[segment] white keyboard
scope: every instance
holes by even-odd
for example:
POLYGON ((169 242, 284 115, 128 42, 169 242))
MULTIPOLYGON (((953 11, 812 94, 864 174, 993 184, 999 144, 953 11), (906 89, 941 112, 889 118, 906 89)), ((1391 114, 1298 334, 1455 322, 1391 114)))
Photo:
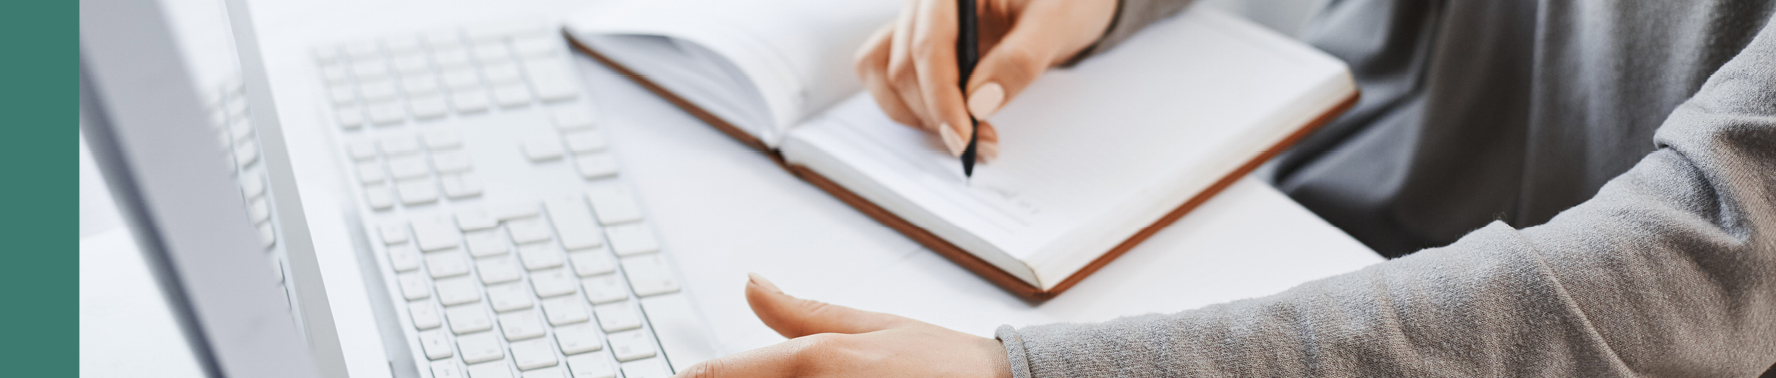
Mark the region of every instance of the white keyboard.
POLYGON ((716 356, 705 324, 679 286, 682 282, 605 143, 560 35, 540 22, 481 27, 456 28, 326 46, 316 50, 315 59, 326 86, 339 152, 348 165, 359 207, 396 308, 420 375, 438 378, 667 377, 678 369, 716 356))

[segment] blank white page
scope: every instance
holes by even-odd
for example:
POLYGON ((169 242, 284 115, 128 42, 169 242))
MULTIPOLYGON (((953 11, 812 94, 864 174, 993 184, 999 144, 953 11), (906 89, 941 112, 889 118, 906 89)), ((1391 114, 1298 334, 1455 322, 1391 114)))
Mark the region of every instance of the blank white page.
MULTIPOLYGON (((794 124, 863 89, 852 69, 851 58, 868 36, 878 28, 888 24, 898 12, 901 2, 889 0, 747 0, 627 0, 601 3, 576 12, 565 24, 574 35, 585 37, 625 35, 663 36, 709 49, 738 68, 763 100, 772 122, 764 135, 754 134, 769 143, 774 143, 782 132, 794 124)), ((645 61, 645 57, 619 56, 611 56, 620 62, 645 61)), ((706 64, 663 61, 655 64, 681 64, 707 66, 706 64)), ((630 67, 647 72, 652 67, 630 67)), ((709 98, 710 102, 734 99, 709 98)), ((675 92, 696 92, 675 88, 675 92)))
POLYGON ((932 137, 888 120, 865 94, 857 95, 793 131, 781 149, 790 163, 803 164, 903 218, 1041 288, 1049 288, 1348 97, 1355 89, 1345 66, 1334 58, 1242 19, 1197 6, 1181 15, 1153 25, 1121 46, 1070 69, 1052 70, 990 120, 1000 130, 1001 154, 997 161, 977 166, 971 183, 964 180, 958 160, 947 155, 932 137))

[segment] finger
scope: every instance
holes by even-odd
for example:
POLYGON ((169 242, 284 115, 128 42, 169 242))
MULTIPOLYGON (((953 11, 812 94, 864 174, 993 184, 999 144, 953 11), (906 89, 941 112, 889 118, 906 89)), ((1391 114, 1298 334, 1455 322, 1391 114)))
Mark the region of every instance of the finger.
POLYGON ((673 376, 679 378, 764 378, 791 377, 795 375, 799 361, 798 357, 800 350, 805 349, 806 341, 791 340, 776 345, 752 350, 698 363, 673 376))
POLYGON ((917 75, 913 63, 913 56, 911 43, 916 16, 916 10, 924 0, 907 0, 906 11, 901 12, 894 24, 894 31, 891 36, 889 57, 886 69, 886 82, 889 88, 917 121, 916 127, 934 132, 935 121, 925 117, 924 102, 918 97, 917 86, 917 75))
POLYGON ((983 54, 982 59, 970 78, 967 103, 970 114, 982 119, 990 117, 1025 89, 1049 68, 1070 57, 1101 34, 1103 28, 1095 23, 1106 22, 1112 16, 1108 14, 1087 16, 1066 13, 1078 10, 1066 7, 1066 2, 1038 4, 1027 10, 999 42, 983 54))
POLYGON ((918 74, 920 96, 924 102, 926 112, 924 118, 937 123, 942 140, 953 156, 960 156, 966 147, 967 141, 973 136, 974 128, 964 104, 957 60, 957 34, 958 18, 956 0, 928 0, 921 3, 914 28, 913 45, 914 64, 918 74))
POLYGON ((891 46, 894 24, 889 24, 880 29, 860 48, 855 59, 855 70, 873 99, 890 119, 913 128, 922 128, 918 119, 888 84, 886 76, 886 69, 891 46))
POLYGON ((990 123, 982 119, 979 123, 977 153, 978 159, 982 162, 990 162, 996 160, 999 154, 999 136, 994 126, 990 123))
POLYGON ((762 277, 749 273, 749 282, 746 288, 746 298, 754 313, 768 326, 786 338, 794 338, 821 333, 837 333, 850 334, 872 332, 903 324, 907 319, 892 315, 859 310, 817 301, 795 298, 784 293, 762 277))

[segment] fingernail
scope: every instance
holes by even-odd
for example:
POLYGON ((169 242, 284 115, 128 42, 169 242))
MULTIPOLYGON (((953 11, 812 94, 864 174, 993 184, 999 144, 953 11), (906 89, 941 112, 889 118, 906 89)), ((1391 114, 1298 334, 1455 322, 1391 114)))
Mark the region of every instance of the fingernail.
POLYGON ((996 160, 999 154, 999 145, 995 142, 990 143, 988 142, 982 142, 977 147, 979 151, 977 151, 984 162, 990 162, 996 160))
POLYGON ((966 140, 961 137, 949 124, 946 123, 939 126, 939 134, 952 156, 960 157, 966 147, 966 140))
POLYGON ((758 274, 748 272, 749 282, 760 286, 772 292, 781 294, 784 292, 769 281, 758 274))
POLYGON ((984 85, 973 92, 969 97, 967 104, 969 111, 978 119, 984 119, 989 117, 1000 108, 1003 102, 1005 93, 1001 85, 995 82, 984 85))

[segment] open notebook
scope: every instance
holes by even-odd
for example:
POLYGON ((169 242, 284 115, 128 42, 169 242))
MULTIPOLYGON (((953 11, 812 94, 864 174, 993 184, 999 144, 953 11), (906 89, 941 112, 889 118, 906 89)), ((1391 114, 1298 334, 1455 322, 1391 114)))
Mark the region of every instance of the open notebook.
POLYGON ((799 176, 1020 297, 1037 302, 1057 295, 1353 104, 1358 96, 1346 65, 1330 56, 1237 17, 1199 6, 1150 27, 1122 45, 1071 68, 1052 70, 990 119, 1001 132, 1000 158, 978 166, 970 183, 936 139, 891 121, 879 110, 852 72, 851 57, 867 36, 896 16, 901 1, 747 0, 646 0, 604 3, 571 16, 564 30, 575 47, 739 140, 767 152, 799 176))

